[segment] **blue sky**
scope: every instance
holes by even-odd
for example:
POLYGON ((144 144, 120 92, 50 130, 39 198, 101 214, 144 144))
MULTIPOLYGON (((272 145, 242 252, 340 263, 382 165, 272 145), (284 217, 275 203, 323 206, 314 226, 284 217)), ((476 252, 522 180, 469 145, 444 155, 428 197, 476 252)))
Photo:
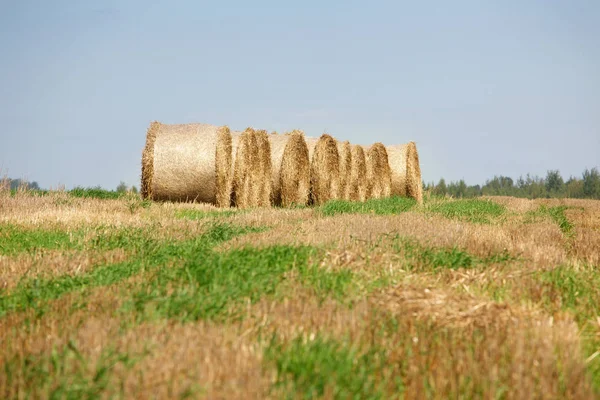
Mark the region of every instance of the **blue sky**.
POLYGON ((340 139, 362 144, 418 142, 424 181, 465 179, 469 184, 481 183, 496 173, 516 177, 527 172, 544 176, 548 169, 559 169, 565 178, 600 165, 600 1, 463 1, 385 2, 251 1, 210 2, 196 1, 17 1, 0 2, 0 167, 2 174, 38 181, 42 187, 67 185, 116 187, 120 180, 139 187, 140 161, 147 127, 153 119, 168 123, 204 122, 240 130, 248 126, 280 132, 300 128, 312 137, 327 132, 340 139))

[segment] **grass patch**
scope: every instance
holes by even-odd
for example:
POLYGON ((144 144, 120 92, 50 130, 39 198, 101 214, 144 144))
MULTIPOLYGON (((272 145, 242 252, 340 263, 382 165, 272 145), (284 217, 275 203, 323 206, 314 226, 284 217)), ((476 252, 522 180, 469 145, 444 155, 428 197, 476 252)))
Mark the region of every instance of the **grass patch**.
POLYGON ((67 232, 59 230, 28 229, 10 224, 0 224, 0 254, 7 255, 13 255, 24 252, 30 252, 39 249, 62 249, 71 248, 78 244, 77 239, 67 232))
POLYGON ((312 289, 314 293, 322 301, 330 295, 339 301, 343 301, 347 299, 350 292, 356 288, 355 276, 352 271, 344 269, 337 271, 331 271, 314 264, 299 266, 299 279, 302 284, 312 289))
POLYGON ((326 203, 317 209, 322 215, 329 216, 346 213, 363 214, 369 214, 384 215, 397 214, 408 211, 416 205, 416 201, 413 199, 395 196, 394 197, 379 199, 370 199, 364 202, 359 202, 340 200, 333 200, 326 203))
MULTIPOLYGON (((223 320, 234 317, 237 312, 236 306, 244 300, 254 303, 266 296, 271 296, 276 294, 280 285, 287 279, 286 273, 293 270, 305 271, 303 275, 308 283, 316 285, 324 283, 315 279, 316 272, 309 267, 311 258, 317 254, 317 250, 311 247, 273 246, 262 249, 248 248, 236 249, 223 253, 209 251, 195 253, 179 268, 161 268, 151 281, 144 284, 133 296, 133 301, 126 306, 132 308, 144 319, 165 318, 173 318, 183 321, 193 321, 201 319, 223 320)), ((323 292, 340 290, 336 283, 329 280, 325 287, 319 285, 316 291, 323 292)))
POLYGON ((431 212, 440 214, 449 219, 459 219, 474 223, 489 224, 504 214, 506 210, 504 206, 489 200, 473 199, 460 199, 462 200, 447 201, 431 203, 427 205, 427 210, 431 212))
POLYGON ((158 243, 151 240, 140 241, 125 234, 121 236, 116 236, 110 241, 103 241, 103 246, 109 249, 115 246, 138 244, 137 251, 129 261, 101 266, 87 273, 79 275, 66 275, 44 279, 31 279, 23 281, 9 293, 3 293, 0 289, 0 318, 9 312, 20 311, 33 307, 40 313, 44 313, 44 305, 50 300, 56 299, 66 293, 101 286, 107 286, 121 281, 135 275, 143 270, 161 267, 166 270, 164 266, 172 260, 183 259, 193 259, 199 255, 203 255, 216 244, 252 230, 225 224, 215 224, 204 234, 189 241, 158 243))
POLYGON ((69 191, 68 192, 71 196, 81 198, 111 199, 119 199, 126 196, 128 194, 125 192, 120 192, 109 190, 104 189, 98 186, 99 187, 86 188, 80 187, 76 187, 69 191))
POLYGON ((31 253, 40 250, 110 250, 121 248, 132 251, 138 251, 148 246, 151 241, 147 236, 147 232, 139 228, 117 228, 102 226, 91 229, 81 229, 71 232, 58 229, 47 230, 43 229, 34 229, 8 224, 0 224, 0 254, 12 256, 22 253, 31 253))
POLYGON ((24 355, 19 353, 11 358, 3 360, 3 371, 6 381, 4 386, 10 392, 4 393, 3 398, 39 398, 62 399, 86 399, 99 398, 108 391, 119 390, 119 387, 111 384, 114 367, 130 369, 140 360, 142 356, 131 356, 125 353, 120 353, 109 348, 104 350, 96 361, 92 361, 72 340, 65 345, 54 349, 49 353, 37 355, 30 354, 24 355))
POLYGON ((524 223, 531 223, 536 222, 548 218, 549 218, 558 225, 561 231, 567 238, 571 238, 575 235, 574 226, 566 217, 565 211, 571 207, 563 206, 548 207, 545 205, 541 205, 537 210, 530 211, 525 214, 524 223))
MULTIPOLYGON (((576 270, 568 266, 561 266, 548 271, 541 272, 537 278, 543 283, 540 300, 549 313, 553 314, 558 310, 568 311, 572 313, 582 332, 584 357, 587 357, 600 350, 600 342, 598 322, 600 317, 600 276, 595 268, 589 267, 583 270, 576 270)), ((587 365, 594 387, 600 392, 600 358, 598 356, 587 365)))
POLYGON ((230 217, 241 212, 237 210, 213 211, 191 210, 178 210, 175 215, 177 218, 191 220, 201 220, 209 218, 220 218, 218 217, 226 218, 230 217))
POLYGON ((415 272, 427 271, 440 272, 446 270, 470 269, 488 266, 494 264, 499 264, 519 260, 507 252, 497 253, 484 258, 474 256, 463 250, 457 247, 447 248, 437 248, 425 246, 410 238, 402 237, 396 235, 393 240, 393 247, 394 251, 403 257, 409 270, 415 272))
MULTIPOLYGON (((302 398, 308 399, 324 397, 338 399, 386 399, 384 388, 386 383, 379 380, 378 374, 385 366, 385 360, 377 350, 362 352, 357 347, 338 341, 318 336, 310 341, 299 337, 288 344, 283 344, 273 339, 265 352, 265 362, 269 365, 274 365, 277 372, 277 377, 274 388, 286 394, 286 399, 302 398)), ((401 383, 397 388, 397 394, 402 392, 401 383)))

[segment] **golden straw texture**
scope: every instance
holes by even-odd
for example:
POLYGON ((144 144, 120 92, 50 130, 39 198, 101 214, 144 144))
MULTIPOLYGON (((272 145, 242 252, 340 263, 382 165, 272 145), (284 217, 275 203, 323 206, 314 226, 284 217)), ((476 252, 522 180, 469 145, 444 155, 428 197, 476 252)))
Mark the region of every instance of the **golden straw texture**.
POLYGON ((217 204, 217 153, 219 153, 219 162, 227 161, 227 155, 222 153, 226 150, 227 134, 218 127, 206 124, 176 124, 170 125, 157 123, 153 123, 149 132, 143 156, 145 168, 142 170, 146 196, 154 200, 181 201, 197 201, 217 204), (151 134, 153 138, 152 155, 150 162, 150 150, 151 134), (225 140, 225 149, 219 144, 221 140, 225 140), (151 164, 151 175, 146 174, 147 170, 151 164))
POLYGON ((339 158, 339 198, 341 199, 350 200, 350 176, 352 161, 352 155, 351 146, 349 141, 345 141, 343 142, 338 142, 337 146, 338 150, 339 158))
POLYGON ((367 199, 368 189, 367 180, 366 159, 363 147, 359 145, 353 145, 351 149, 351 162, 349 186, 350 196, 350 200, 357 201, 364 201, 367 199))
POLYGON ((368 198, 382 198, 389 197, 391 193, 391 172, 388 160, 388 156, 384 145, 380 143, 375 143, 368 149, 366 157, 367 176, 368 188, 368 198))
POLYGON ((272 198, 273 204, 288 207, 295 205, 307 205, 310 191, 310 165, 307 145, 302 132, 297 130, 283 135, 273 134, 269 135, 271 146, 272 176, 271 178, 272 186, 272 198))
POLYGON ((337 199, 339 195, 339 157, 336 140, 328 134, 324 134, 318 139, 311 138, 306 140, 309 151, 310 161, 311 203, 317 205, 322 204, 332 199, 337 199))

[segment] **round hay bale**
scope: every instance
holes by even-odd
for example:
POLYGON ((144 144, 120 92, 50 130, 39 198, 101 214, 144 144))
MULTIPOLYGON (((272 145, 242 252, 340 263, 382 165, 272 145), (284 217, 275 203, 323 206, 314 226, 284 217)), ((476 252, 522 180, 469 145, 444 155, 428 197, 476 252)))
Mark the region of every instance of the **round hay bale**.
POLYGON ((311 138, 306 140, 309 152, 310 162, 310 174, 311 194, 310 199, 311 203, 316 205, 323 204, 329 200, 339 198, 339 156, 336 141, 333 137, 327 134, 323 134, 319 139, 311 138))
POLYGON ((350 200, 357 201, 366 201, 368 192, 366 161, 365 153, 363 147, 359 145, 353 145, 351 149, 351 158, 350 177, 348 185, 349 187, 350 200))
POLYGON ((285 207, 289 207, 295 205, 305 205, 308 203, 310 191, 310 170, 309 153, 304 134, 300 131, 295 130, 284 135, 272 134, 269 137, 271 148, 271 156, 272 172, 271 176, 272 192, 272 198, 273 204, 285 207))
POLYGON ((142 153, 142 162, 141 185, 140 193, 143 199, 152 199, 152 187, 154 164, 154 148, 156 137, 161 125, 158 121, 152 121, 147 131, 145 146, 142 153))
POLYGON ((257 168, 259 173, 256 181, 255 181, 257 197, 257 206, 264 207, 269 207, 271 204, 271 176, 272 172, 271 151, 271 147, 268 133, 264 130, 256 131, 257 147, 257 153, 256 151, 258 165, 257 168))
POLYGON ((337 146, 339 157, 339 198, 341 199, 350 200, 350 175, 352 160, 352 151, 351 146, 349 141, 346 141, 339 143, 338 141, 337 146))
POLYGON ((240 208, 247 208, 252 206, 252 200, 253 194, 251 190, 253 178, 252 174, 256 175, 256 171, 253 167, 256 157, 251 156, 256 150, 256 137, 255 132, 252 128, 248 128, 242 133, 234 133, 232 136, 232 141, 235 154, 235 159, 233 164, 232 183, 231 205, 240 208))
POLYGON ((231 172, 232 158, 232 136, 229 127, 225 126, 218 129, 215 162, 215 171, 217 184, 216 187, 216 204, 218 207, 225 208, 230 207, 230 201, 232 189, 232 176, 231 172))
POLYGON ((407 173, 406 184, 406 191, 408 196, 415 199, 421 205, 423 201, 423 186, 418 153, 416 143, 411 141, 408 145, 407 165, 406 169, 407 173))
POLYGON ((228 175, 230 168, 228 164, 231 160, 230 147, 230 134, 228 128, 204 124, 162 124, 158 122, 152 122, 148 131, 145 146, 142 157, 142 189, 144 198, 156 200, 177 201, 197 201, 215 204, 223 204, 223 193, 228 193, 228 175))
POLYGON ((422 190, 422 181, 418 153, 415 142, 411 142, 401 145, 392 145, 386 147, 387 152, 392 175, 392 195, 412 197, 417 200, 421 204, 423 199, 422 190))
POLYGON ((366 157, 367 180, 368 186, 368 197, 377 199, 380 198, 389 197, 391 193, 391 170, 389 165, 387 152, 385 146, 381 143, 375 143, 368 149, 366 157))

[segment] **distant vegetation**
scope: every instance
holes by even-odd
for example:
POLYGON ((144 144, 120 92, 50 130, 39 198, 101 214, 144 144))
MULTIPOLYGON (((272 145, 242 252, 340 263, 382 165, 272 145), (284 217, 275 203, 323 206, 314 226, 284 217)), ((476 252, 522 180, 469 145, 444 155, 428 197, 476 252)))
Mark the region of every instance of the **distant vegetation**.
MULTIPOLYGON (((484 185, 467 185, 464 180, 446 182, 443 177, 437 182, 423 183, 424 189, 433 195, 442 196, 451 196, 457 198, 470 198, 482 196, 512 196, 522 198, 567 198, 600 199, 600 173, 596 167, 583 171, 581 178, 572 176, 566 181, 558 170, 549 170, 545 177, 532 176, 528 173, 525 177, 521 176, 515 181, 510 177, 500 175, 486 181, 484 185)), ((77 197, 88 198, 113 199, 119 198, 128 193, 139 193, 135 185, 130 187, 121 181, 115 190, 108 190, 99 186, 86 188, 78 186, 68 192, 77 197)), ((6 178, 0 181, 0 188, 4 187, 9 188, 13 193, 19 190, 36 191, 44 195, 48 190, 42 189, 36 181, 30 182, 24 180, 6 178)), ((348 212, 343 206, 351 207, 345 203, 339 204, 334 202, 323 210, 325 214, 332 214, 348 212)), ((369 202, 360 207, 371 212, 369 202)), ((398 206, 404 207, 409 205, 404 203, 398 206)), ((374 213, 380 213, 377 209, 374 213)), ((393 202, 398 200, 389 200, 393 202)))
POLYGON ((464 180, 454 181, 447 183, 442 177, 437 184, 432 182, 424 185, 424 189, 435 195, 459 197, 475 197, 485 195, 502 195, 526 198, 577 198, 600 199, 600 174, 597 168, 584 170, 581 178, 571 177, 565 181, 558 170, 549 170, 545 178, 527 175, 524 179, 521 175, 515 182, 511 177, 501 176, 494 176, 491 180, 487 180, 483 186, 478 185, 468 186, 464 180))

